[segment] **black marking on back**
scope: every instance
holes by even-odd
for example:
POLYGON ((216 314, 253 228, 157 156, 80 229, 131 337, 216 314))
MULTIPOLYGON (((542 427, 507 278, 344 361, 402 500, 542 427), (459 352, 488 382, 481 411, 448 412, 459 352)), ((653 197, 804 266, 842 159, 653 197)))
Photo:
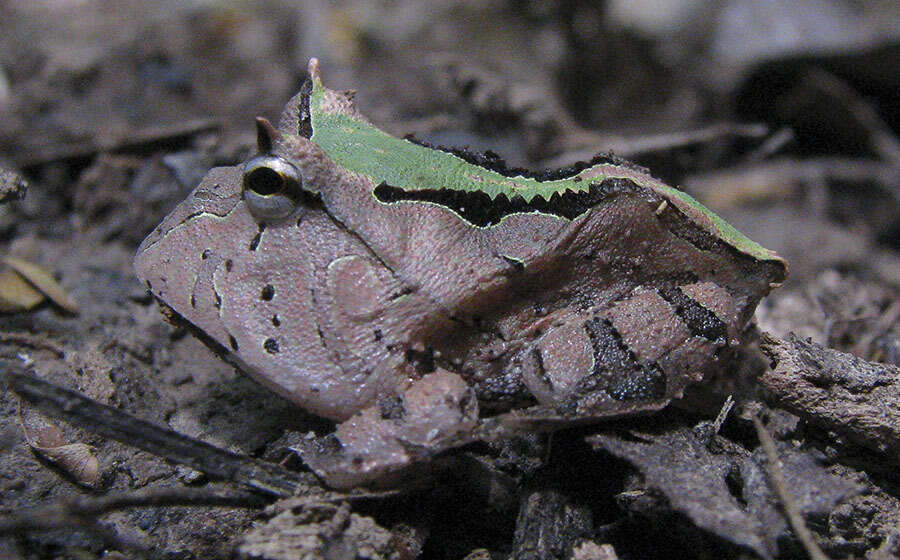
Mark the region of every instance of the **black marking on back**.
POLYGON ((300 99, 299 112, 297 116, 298 122, 298 128, 297 133, 301 136, 308 139, 311 138, 313 132, 311 123, 310 106, 310 99, 313 89, 313 84, 311 79, 307 78, 301 87, 300 92, 301 96, 300 99))
POLYGON ((678 287, 664 287, 658 289, 659 295, 673 306, 677 315, 684 321, 692 335, 705 338, 716 344, 723 344, 727 341, 728 331, 727 326, 719 317, 686 294, 678 287))
POLYGON ((389 185, 383 182, 374 189, 374 196, 382 203, 393 203, 405 201, 434 203, 449 208, 471 224, 481 227, 486 227, 499 223, 504 216, 517 213, 539 212, 563 217, 572 220, 583 214, 602 201, 620 193, 637 193, 654 202, 658 197, 647 189, 639 186, 629 179, 617 178, 608 178, 599 183, 591 184, 588 191, 554 193, 548 201, 538 195, 528 202, 518 194, 510 199, 503 193, 492 199, 485 192, 465 191, 446 189, 426 189, 409 191, 389 185))
POLYGON ((620 334, 608 319, 595 317, 584 322, 584 327, 592 345, 594 353, 594 370, 590 377, 590 386, 576 391, 582 394, 596 388, 602 388, 615 399, 622 401, 637 400, 658 400, 664 398, 666 391, 667 377, 655 362, 641 364, 624 342, 620 334), (605 380, 605 386, 599 382, 605 380))

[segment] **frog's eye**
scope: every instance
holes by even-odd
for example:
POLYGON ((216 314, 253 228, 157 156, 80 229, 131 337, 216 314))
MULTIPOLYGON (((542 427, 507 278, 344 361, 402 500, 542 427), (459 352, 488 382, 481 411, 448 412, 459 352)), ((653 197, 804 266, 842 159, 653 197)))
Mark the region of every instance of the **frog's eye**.
POLYGON ((243 172, 243 196, 252 214, 258 218, 275 219, 286 217, 293 212, 296 206, 295 198, 300 192, 302 185, 302 178, 298 169, 283 158, 269 155, 255 157, 245 164, 243 172))

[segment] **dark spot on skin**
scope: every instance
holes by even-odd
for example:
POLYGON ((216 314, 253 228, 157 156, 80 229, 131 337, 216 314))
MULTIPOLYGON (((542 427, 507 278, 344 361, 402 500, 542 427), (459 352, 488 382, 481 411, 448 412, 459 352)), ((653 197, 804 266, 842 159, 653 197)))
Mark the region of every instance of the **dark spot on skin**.
POLYGON ((647 363, 640 363, 634 354, 623 341, 620 334, 608 319, 596 317, 585 322, 584 327, 594 351, 594 368, 593 373, 581 381, 575 391, 576 394, 585 394, 601 387, 615 399, 624 401, 633 400, 658 400, 665 396, 667 381, 666 375, 655 362, 647 363))
POLYGON ((420 352, 411 348, 406 350, 405 357, 408 362, 412 365, 418 374, 423 375, 435 371, 434 350, 432 347, 426 347, 424 351, 420 352))
POLYGON ((724 344, 727 339, 728 332, 726 324, 712 312, 686 294, 679 287, 662 287, 657 290, 662 298, 672 305, 676 313, 686 324, 690 333, 694 336, 700 336, 716 344, 724 344))
POLYGON ((264 342, 263 346, 266 351, 271 354, 277 354, 280 350, 278 343, 275 339, 271 338, 267 338, 264 342))
POLYGON ((192 308, 196 308, 196 299, 194 294, 191 294, 190 300, 190 304, 192 308))
POLYGON ((361 456, 357 455, 352 457, 351 461, 354 466, 358 467, 362 465, 365 459, 361 456))
POLYGON ((271 321, 274 327, 278 327, 281 325, 281 321, 277 315, 273 315, 271 321))
POLYGON ((405 415, 405 408, 402 399, 399 395, 390 395, 380 398, 378 401, 379 412, 382 419, 397 420, 403 419, 405 415))
POLYGON ((263 222, 258 223, 258 231, 251 241, 249 248, 250 251, 255 251, 257 248, 261 240, 261 236, 265 229, 267 225, 263 222))
POLYGON ((302 215, 300 218, 299 216, 296 222, 296 226, 298 227, 301 226, 303 219, 302 215))
POLYGON ((545 367, 541 350, 537 347, 532 350, 532 358, 534 361, 541 382, 551 389, 552 389, 552 384, 547 374, 545 367))
POLYGON ((383 332, 379 329, 375 329, 373 333, 375 342, 380 341, 381 341, 383 337, 383 332))
POLYGON ((270 301, 274 298, 275 292, 275 288, 270 284, 266 284, 263 288, 261 292, 260 299, 264 301, 270 301))
POLYGON ((234 336, 230 335, 229 336, 229 343, 233 351, 238 351, 238 344, 234 336))
POLYGON ((206 249, 202 252, 201 256, 201 260, 206 260, 209 256, 211 252, 211 250, 210 249, 206 249))
POLYGON ((230 272, 233 268, 233 262, 231 259, 227 259, 225 262, 225 267, 227 272, 230 272))
POLYGON ((391 295, 390 298, 392 301, 404 296, 410 294, 414 291, 411 287, 405 286, 403 288, 396 292, 391 295))
POLYGON ((628 179, 618 178, 608 178, 599 183, 591 183, 586 191, 553 193, 548 200, 539 195, 528 201, 518 195, 509 198, 504 192, 492 198, 484 192, 447 189, 424 189, 409 191, 389 185, 383 182, 374 189, 374 196, 382 203, 394 203, 404 201, 417 201, 430 202, 449 208, 465 220, 478 227, 487 227, 499 223, 502 218, 511 214, 537 212, 559 216, 571 220, 585 213, 602 201, 623 193, 636 193, 652 201, 662 200, 658 195, 628 179))

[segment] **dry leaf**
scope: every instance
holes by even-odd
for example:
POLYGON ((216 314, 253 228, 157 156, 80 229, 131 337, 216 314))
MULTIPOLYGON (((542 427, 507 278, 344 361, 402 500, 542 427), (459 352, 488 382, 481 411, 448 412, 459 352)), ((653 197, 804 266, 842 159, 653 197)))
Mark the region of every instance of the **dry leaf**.
POLYGON ((88 486, 92 486, 96 484, 99 478, 99 463, 92 451, 91 446, 83 443, 67 443, 59 427, 43 415, 27 407, 19 406, 19 419, 25 435, 26 442, 38 454, 55 464, 68 473, 79 483, 88 486))
POLYGON ((71 313, 78 314, 78 304, 65 291, 53 277, 52 275, 42 268, 26 261, 13 257, 5 257, 4 262, 24 278, 48 298, 61 308, 71 313))
POLYGON ((7 269, 0 272, 0 312, 7 313, 15 313, 30 310, 45 300, 45 296, 22 278, 19 274, 12 270, 7 269))

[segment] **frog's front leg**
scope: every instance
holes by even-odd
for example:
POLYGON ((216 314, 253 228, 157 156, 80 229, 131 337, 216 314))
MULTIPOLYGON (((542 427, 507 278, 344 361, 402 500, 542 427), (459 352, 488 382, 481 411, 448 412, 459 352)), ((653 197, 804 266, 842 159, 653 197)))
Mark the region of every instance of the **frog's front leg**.
POLYGON ((473 390, 459 375, 438 367, 434 372, 426 374, 393 393, 382 397, 375 403, 338 425, 335 433, 306 441, 300 450, 303 461, 330 486, 337 488, 348 488, 386 477, 449 448, 457 446, 469 440, 478 422, 478 402, 473 390))

